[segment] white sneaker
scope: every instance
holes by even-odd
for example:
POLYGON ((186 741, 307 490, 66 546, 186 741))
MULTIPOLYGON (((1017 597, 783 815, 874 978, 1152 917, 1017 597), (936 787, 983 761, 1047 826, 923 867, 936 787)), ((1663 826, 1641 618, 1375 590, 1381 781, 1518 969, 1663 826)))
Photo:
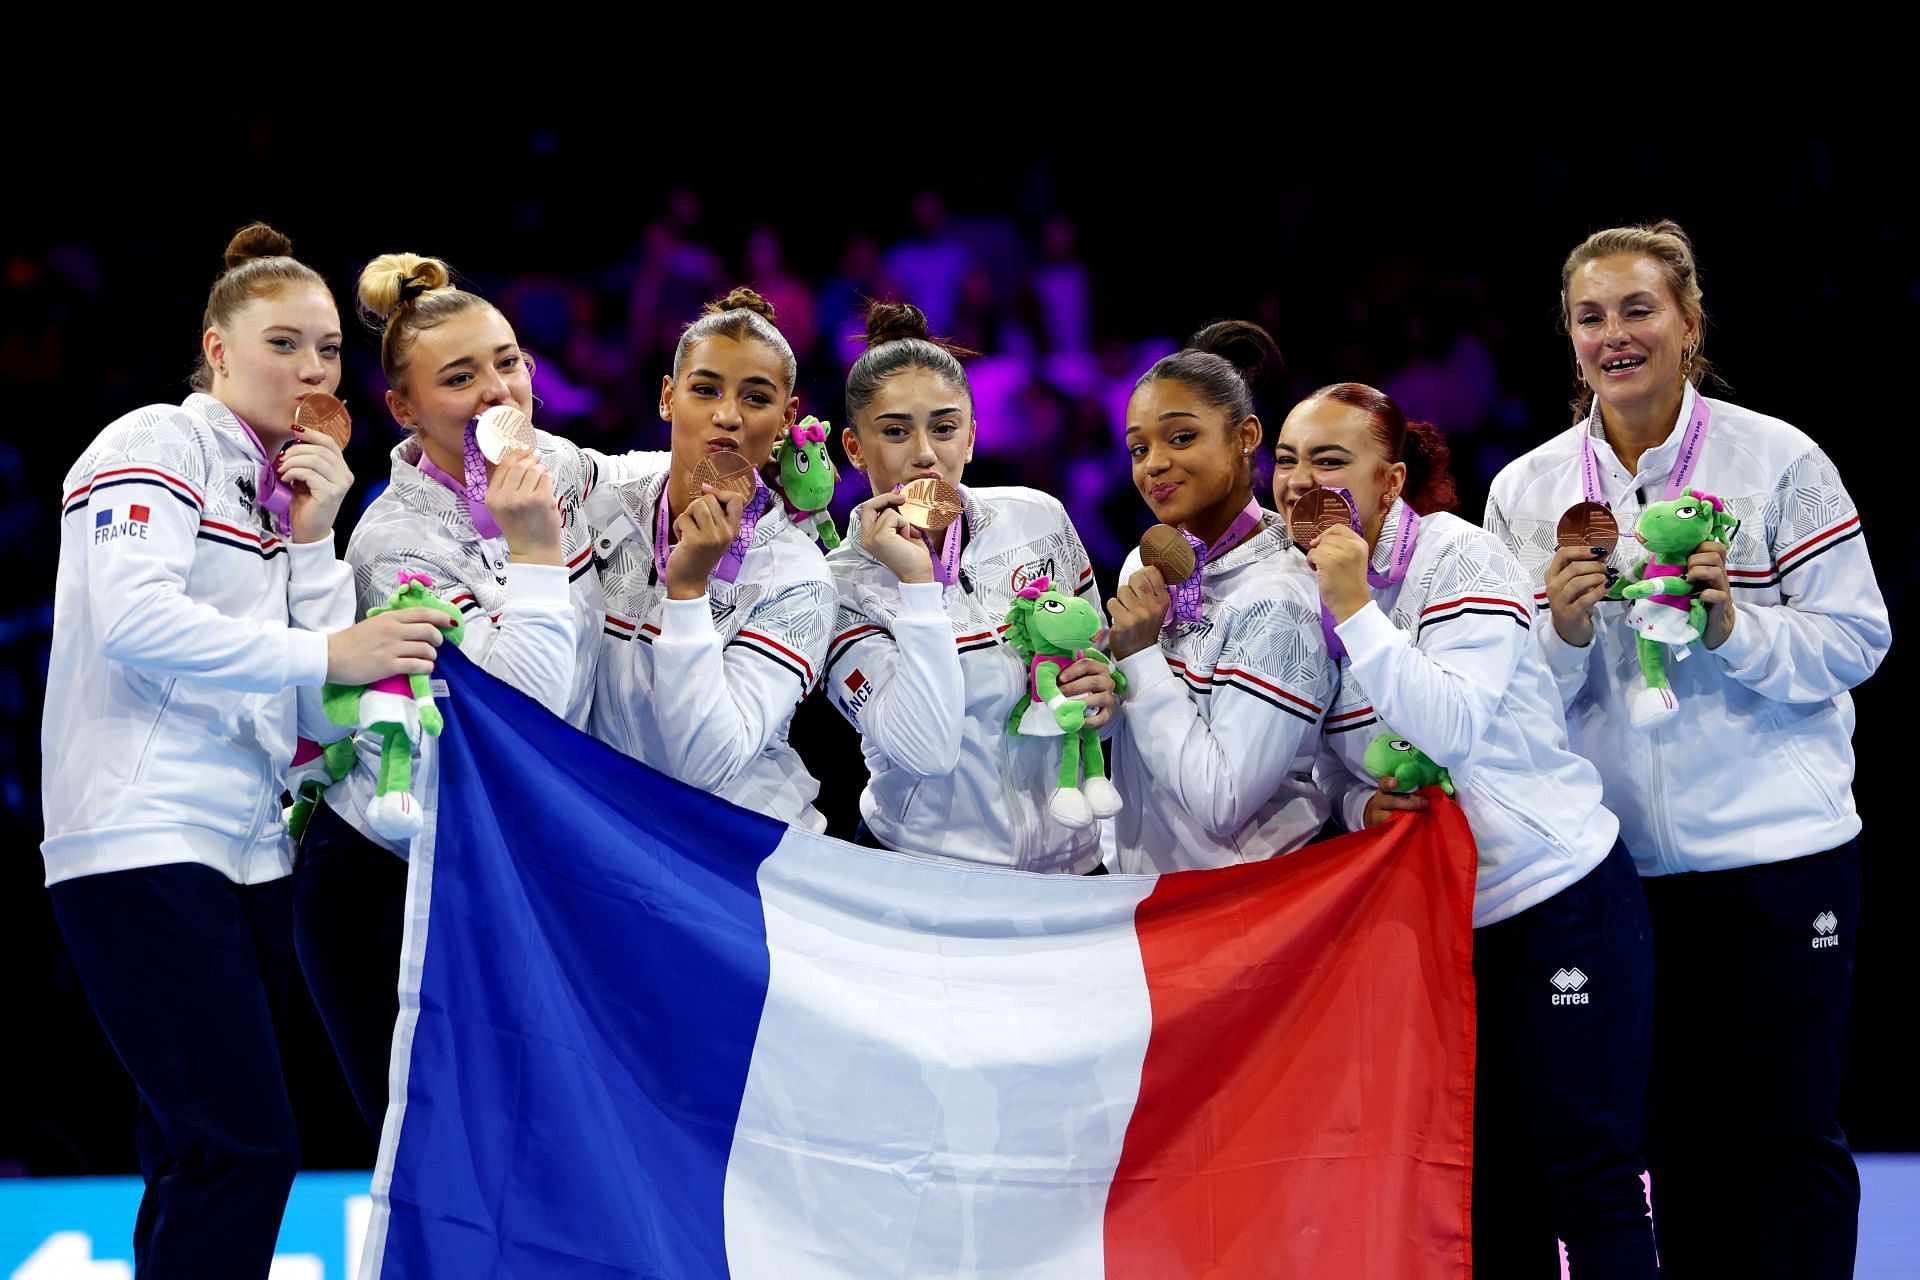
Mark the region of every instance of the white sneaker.
POLYGON ((1087 778, 1080 789, 1090 803, 1091 813, 1095 818, 1104 819, 1113 817, 1124 807, 1121 795, 1106 777, 1087 778))
POLYGON ((1643 679, 1637 679, 1627 701, 1631 726, 1640 729, 1653 727, 1676 715, 1678 707, 1677 699, 1670 689, 1659 689, 1646 686, 1643 679))
POLYGON ((1051 814, 1061 824, 1071 828, 1085 828, 1094 822, 1094 814, 1085 795, 1078 789, 1060 788, 1053 794, 1048 807, 1051 814))
POLYGON ((423 816, 416 800, 407 792, 391 792, 383 796, 376 796, 368 806, 366 814, 368 825, 378 834, 392 841, 407 841, 419 834, 423 826, 423 816))

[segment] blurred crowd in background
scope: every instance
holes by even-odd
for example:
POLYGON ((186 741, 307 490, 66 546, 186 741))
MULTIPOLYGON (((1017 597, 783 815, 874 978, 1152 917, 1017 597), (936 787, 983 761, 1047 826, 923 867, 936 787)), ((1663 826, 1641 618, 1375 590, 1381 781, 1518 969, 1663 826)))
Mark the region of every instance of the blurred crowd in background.
MULTIPOLYGON (((1290 405, 1319 385, 1352 378, 1382 387, 1449 438, 1466 518, 1475 520, 1497 469, 1569 423, 1573 364, 1556 320, 1560 261, 1593 228, 1670 215, 1694 236, 1710 315, 1707 350, 1732 383, 1728 398, 1797 423, 1828 446, 1861 506, 1900 638, 1909 612, 1912 531, 1899 519, 1886 445, 1897 439, 1903 391, 1845 384, 1886 365, 1920 300, 1913 207, 1882 177, 1860 180, 1847 139, 1810 134, 1722 148, 1708 182, 1681 141, 1627 147, 1605 167, 1555 140, 1517 143, 1498 156, 1385 151, 1367 164, 1307 149, 1269 163, 1238 154, 1149 160, 1115 148, 1009 154, 981 140, 929 158, 906 148, 868 156, 858 175, 828 165, 824 181, 723 172, 731 157, 676 175, 619 164, 621 138, 602 128, 518 128, 495 141, 491 176, 386 193, 275 167, 294 146, 287 130, 257 124, 235 134, 239 171, 269 175, 252 182, 176 183, 178 198, 126 204, 106 185, 27 209, 3 249, 0 374, 11 421, 0 437, 0 542, 21 572, 0 605, 0 827, 6 836, 0 959, 22 990, 6 1033, 29 1078, 0 1112, 0 1174, 128 1170, 131 1096, 71 979, 39 887, 38 740, 62 475, 92 434, 129 408, 185 396, 207 290, 230 232, 258 216, 293 236, 296 253, 332 281, 350 332, 341 392, 354 415, 355 512, 384 485, 394 431, 374 341, 351 316, 356 270, 376 253, 405 250, 445 257, 473 290, 497 302, 536 361, 537 425, 602 450, 666 447, 657 396, 680 330, 709 300, 744 282, 771 299, 800 363, 801 410, 842 426, 841 394, 869 298, 914 301, 937 333, 968 348, 979 438, 968 484, 1032 484, 1068 505, 1105 588, 1150 518, 1132 484, 1122 444, 1126 399, 1138 374, 1210 319, 1258 319, 1277 336, 1289 367, 1260 397, 1269 438, 1290 405)), ((1879 954, 1864 940, 1850 1130, 1863 1146, 1920 1147, 1920 1122, 1891 1062, 1896 1020, 1875 1008, 1879 954)), ((1898 812, 1872 795, 1883 753, 1908 726, 1901 638, 1888 665, 1859 698, 1869 900, 1920 884, 1894 851, 1898 812)), ((311 1166, 371 1160, 310 1012, 290 1056, 311 1166)), ((836 517, 868 495, 863 477, 843 465, 836 517)), ((837 732, 831 711, 796 720, 795 734, 837 732)), ((860 780, 823 778, 843 808, 860 780)))

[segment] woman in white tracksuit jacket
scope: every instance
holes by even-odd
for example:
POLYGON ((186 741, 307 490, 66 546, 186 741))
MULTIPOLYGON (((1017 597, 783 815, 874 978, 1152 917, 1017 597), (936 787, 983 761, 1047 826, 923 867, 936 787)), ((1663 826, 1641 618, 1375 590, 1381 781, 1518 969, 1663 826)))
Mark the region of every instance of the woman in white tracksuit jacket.
POLYGON ((1129 556, 1108 609, 1113 617, 1113 652, 1127 678, 1120 733, 1114 744, 1114 779, 1128 803, 1116 825, 1112 870, 1126 872, 1174 871, 1256 861, 1301 847, 1327 822, 1327 802, 1312 780, 1312 755, 1335 683, 1308 573, 1286 555, 1285 528, 1253 497, 1253 452, 1261 444, 1252 388, 1266 373, 1280 368, 1280 353, 1265 329, 1242 320, 1210 325, 1140 376, 1127 407, 1127 452, 1133 463, 1133 482, 1157 520, 1181 530, 1194 550, 1194 575, 1170 592, 1158 568, 1142 567, 1138 549, 1129 556))
MULTIPOLYGON (((389 485, 362 514, 347 547, 362 614, 388 600, 401 573, 427 575, 433 592, 462 612, 464 654, 578 727, 585 727, 598 649, 602 600, 583 506, 598 476, 640 469, 658 454, 606 460, 538 430, 535 449, 491 463, 474 458, 481 500, 470 494, 466 449, 469 422, 497 405, 533 414, 531 365, 504 316, 482 297, 451 286, 449 270, 439 259, 392 253, 369 262, 358 282, 362 313, 379 328, 390 412, 410 436, 392 449, 389 485)), ((295 940, 302 969, 361 1113, 377 1136, 388 1101, 388 1062, 395 1023, 410 833, 374 819, 379 739, 362 735, 353 769, 325 795, 301 841, 293 879, 295 940)), ((417 768, 409 826, 425 826, 435 809, 430 768, 417 768)), ((422 739, 423 762, 433 740, 422 739)))
POLYGON ((1573 251, 1562 270, 1564 317, 1590 405, 1576 424, 1502 470, 1491 491, 1486 520, 1526 567, 1538 617, 1534 636, 1558 683, 1574 748, 1595 761, 1644 883, 1659 949, 1646 1143, 1661 1264, 1671 1274, 1818 1277, 1851 1275, 1859 1198, 1858 1176, 1835 1114, 1844 1063, 1859 894, 1858 816, 1852 795, 1854 710, 1848 691, 1874 672, 1889 644, 1888 617, 1853 504, 1832 463, 1812 439, 1787 423, 1699 393, 1704 315, 1691 246, 1674 223, 1599 231, 1573 251), (1589 548, 1556 548, 1557 517, 1581 500, 1608 504, 1625 536, 1610 571, 1632 567, 1632 526, 1648 505, 1691 488, 1714 494, 1741 521, 1729 545, 1704 544, 1685 567, 1707 609, 1706 628, 1684 659, 1668 656, 1671 695, 1662 706, 1641 680, 1625 603, 1606 601, 1610 561, 1589 548))
POLYGON ((1281 428, 1275 454, 1274 497, 1285 513, 1314 485, 1348 490, 1362 531, 1338 524, 1303 550, 1319 580, 1322 615, 1341 683, 1327 722, 1319 777, 1351 831, 1426 802, 1376 787, 1364 764, 1369 742, 1388 731, 1448 769, 1479 854, 1473 919, 1477 1038, 1473 1205, 1475 1274, 1490 1276, 1553 1274, 1555 1238, 1564 1240, 1573 1277, 1652 1277, 1655 1258, 1640 1177, 1639 1133, 1650 1049, 1652 950, 1644 898, 1593 765, 1570 749, 1556 689, 1530 633, 1532 611, 1521 567, 1496 537, 1454 516, 1446 446, 1429 423, 1409 423, 1391 398, 1371 387, 1345 382, 1324 388, 1295 407, 1281 428))
MULTIPOLYGON (((845 447, 854 466, 866 472, 875 496, 860 506, 843 543, 828 558, 840 597, 825 682, 829 697, 860 733, 869 780, 861 795, 861 842, 916 855, 1042 872, 1089 873, 1100 864, 1100 831, 1091 808, 1055 810, 1083 794, 1059 789, 1060 738, 1008 734, 1008 717, 1028 688, 1029 666, 1002 637, 1008 605, 1018 591, 1043 577, 1100 610, 1092 567, 1062 505, 1049 495, 1021 487, 970 489, 960 483, 974 444, 972 397, 964 368, 950 350, 930 338, 924 314, 911 304, 874 303, 867 313, 866 350, 848 373, 845 447), (942 479, 962 494, 963 514, 931 541, 903 521, 897 487, 922 476, 942 479)), ((1086 701, 1086 724, 1111 729, 1114 680, 1098 660, 1083 659, 1061 671, 1061 692, 1086 701)))
POLYGON ((140 1276, 257 1277, 266 1274, 299 1153, 276 1037, 293 963, 288 914, 289 850, 279 804, 299 733, 328 736, 316 696, 323 681, 361 682, 430 670, 442 623, 428 610, 405 610, 354 626, 351 575, 334 556, 333 521, 351 480, 337 442, 291 426, 300 399, 338 386, 341 338, 338 311, 321 277, 291 257, 286 237, 258 223, 235 235, 207 305, 196 390, 181 406, 154 405, 121 417, 95 438, 67 475, 43 744, 44 858, 52 902, 71 956, 108 1037, 139 1089, 138 1151, 146 1188, 133 1234, 140 1276))
POLYGON ((670 468, 597 486, 587 505, 606 602, 590 730, 598 739, 681 781, 806 830, 824 831, 825 821, 812 805, 819 786, 786 738, 794 710, 819 677, 834 596, 823 558, 813 539, 787 520, 783 504, 759 477, 776 441, 795 421, 797 362, 773 323, 773 308, 753 290, 740 288, 713 304, 683 334, 661 392, 660 414, 671 423, 670 468), (702 461, 718 455, 738 456, 752 465, 750 499, 695 479, 702 461))

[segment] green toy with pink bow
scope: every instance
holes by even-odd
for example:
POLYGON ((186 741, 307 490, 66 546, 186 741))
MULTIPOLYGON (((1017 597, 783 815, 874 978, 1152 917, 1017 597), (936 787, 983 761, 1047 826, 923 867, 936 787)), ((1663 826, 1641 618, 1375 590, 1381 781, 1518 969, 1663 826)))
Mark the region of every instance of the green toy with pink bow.
MULTIPOLYGON (((1009 718, 1008 732, 1015 735, 1063 737, 1064 747, 1056 791, 1049 803, 1049 812, 1065 826, 1081 828, 1120 812, 1123 800, 1107 777, 1103 749, 1096 729, 1085 723, 1086 706, 1081 699, 1060 692, 1061 672, 1081 657, 1111 664, 1108 655, 1093 647, 1103 632, 1098 612, 1088 603, 1055 587, 1043 575, 1018 592, 1006 614, 1008 644, 1030 664, 1026 693, 1009 718)), ((1117 669, 1112 671, 1117 696, 1125 692, 1126 678, 1117 669)))

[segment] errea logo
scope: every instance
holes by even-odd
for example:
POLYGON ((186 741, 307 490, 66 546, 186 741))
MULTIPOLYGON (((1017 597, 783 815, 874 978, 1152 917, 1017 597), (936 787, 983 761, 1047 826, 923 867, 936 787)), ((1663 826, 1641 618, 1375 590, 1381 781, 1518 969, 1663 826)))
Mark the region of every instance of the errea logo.
POLYGON ((1589 994, 1582 990, 1589 979, 1579 968, 1569 968, 1558 969, 1549 981, 1557 989, 1551 1000, 1554 1005, 1586 1004, 1590 1002, 1589 994))
POLYGON ((1822 911, 1813 921, 1815 935, 1810 942, 1811 948, 1820 949, 1837 947, 1839 943, 1837 932, 1839 923, 1836 915, 1830 911, 1822 911))

